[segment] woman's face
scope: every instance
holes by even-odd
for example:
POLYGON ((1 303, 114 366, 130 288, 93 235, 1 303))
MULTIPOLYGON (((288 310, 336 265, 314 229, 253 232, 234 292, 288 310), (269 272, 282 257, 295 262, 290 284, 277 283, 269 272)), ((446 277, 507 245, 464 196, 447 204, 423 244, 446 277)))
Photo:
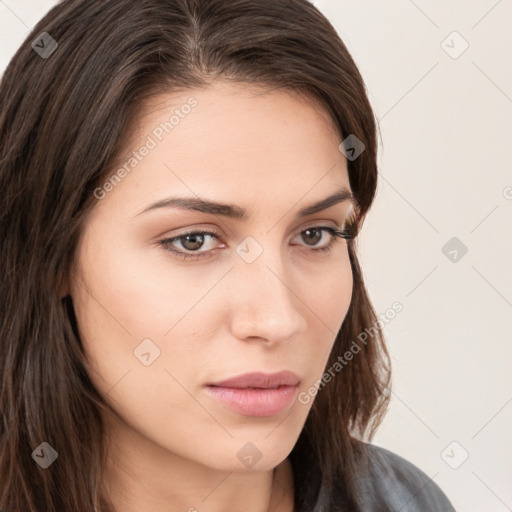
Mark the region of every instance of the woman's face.
POLYGON ((284 91, 267 92, 218 82, 206 89, 159 96, 147 104, 135 127, 128 150, 108 178, 110 182, 94 193, 100 199, 84 226, 69 284, 84 350, 90 363, 90 378, 118 413, 117 427, 161 455, 168 453, 220 470, 264 470, 275 467, 290 453, 302 429, 311 406, 298 400, 322 375, 334 341, 349 308, 353 283, 346 240, 332 237, 328 229, 307 231, 309 227, 341 228, 349 212, 350 200, 338 202, 316 212, 302 215, 300 211, 344 189, 350 192, 346 159, 338 148, 341 141, 330 119, 316 105, 284 91), (275 373, 285 370, 295 373, 300 382, 297 387, 236 391, 207 385, 251 372, 275 373), (192 209, 164 203, 175 197, 226 204, 245 217, 231 216, 229 207, 192 209), (332 242, 332 250, 318 251, 332 242), (187 238, 185 232, 202 232, 187 238), (181 259, 184 253, 195 259, 181 259))

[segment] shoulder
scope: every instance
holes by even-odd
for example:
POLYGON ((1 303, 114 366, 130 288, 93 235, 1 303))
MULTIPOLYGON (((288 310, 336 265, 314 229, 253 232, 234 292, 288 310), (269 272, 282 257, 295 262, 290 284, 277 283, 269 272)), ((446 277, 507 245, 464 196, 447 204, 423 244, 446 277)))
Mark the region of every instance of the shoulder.
POLYGON ((361 463, 360 470, 356 476, 356 484, 360 491, 361 500, 365 511, 408 512, 455 512, 454 508, 447 497, 433 479, 409 461, 386 449, 366 443, 361 443, 361 463))

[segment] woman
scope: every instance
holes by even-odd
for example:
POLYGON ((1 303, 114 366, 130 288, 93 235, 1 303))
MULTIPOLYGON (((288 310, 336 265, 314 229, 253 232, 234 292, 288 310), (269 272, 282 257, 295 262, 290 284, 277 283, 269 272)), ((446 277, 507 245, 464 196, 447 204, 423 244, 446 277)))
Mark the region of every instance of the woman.
POLYGON ((448 511, 454 509, 437 485, 411 463, 369 443, 383 415, 389 398, 389 360, 375 312, 368 297, 356 253, 356 237, 375 196, 377 180, 375 121, 362 79, 348 51, 328 21, 307 0, 106 0, 63 0, 44 17, 10 62, 0 86, 0 162, 2 259, 1 388, 0 508, 6 512, 73 511, 80 512, 187 511, 448 511))

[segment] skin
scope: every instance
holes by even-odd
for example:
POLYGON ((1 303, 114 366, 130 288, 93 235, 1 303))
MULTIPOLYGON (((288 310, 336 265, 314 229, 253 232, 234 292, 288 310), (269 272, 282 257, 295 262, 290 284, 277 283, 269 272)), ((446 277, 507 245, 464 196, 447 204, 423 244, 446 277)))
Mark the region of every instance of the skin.
MULTIPOLYGON (((159 95, 147 102, 133 129, 121 162, 141 147, 155 128, 193 95, 199 104, 128 174, 96 204, 86 222, 65 292, 71 294, 91 379, 117 414, 106 418, 110 440, 107 479, 112 501, 119 512, 172 511, 219 512, 229 510, 289 512, 293 510, 293 475, 288 457, 296 442, 312 405, 295 402, 279 415, 261 418, 244 416, 229 409, 206 394, 203 385, 252 371, 273 372, 288 369, 300 376, 299 392, 307 391, 323 374, 336 335, 349 309, 353 283, 346 240, 336 238, 331 252, 314 253, 313 248, 328 245, 332 235, 321 230, 316 238, 308 238, 303 231, 314 226, 342 227, 352 202, 346 201, 304 218, 295 219, 297 211, 332 194, 342 186, 350 191, 346 159, 338 148, 341 138, 328 114, 316 103, 289 92, 215 82, 206 89, 159 95), (176 208, 160 208, 138 215, 149 204, 171 196, 199 197, 246 208, 249 219, 245 221, 176 208), (219 231, 219 241, 206 234, 199 251, 210 255, 196 261, 182 261, 157 242, 161 239, 179 235, 191 228, 219 231), (147 367, 133 353, 143 339, 151 339, 161 354, 147 367), (241 258, 235 249, 250 235, 264 250, 251 264, 241 258), (262 456, 252 467, 245 467, 236 454, 250 441, 262 456)), ((182 239, 173 243, 174 250, 191 253, 191 244, 182 239)))

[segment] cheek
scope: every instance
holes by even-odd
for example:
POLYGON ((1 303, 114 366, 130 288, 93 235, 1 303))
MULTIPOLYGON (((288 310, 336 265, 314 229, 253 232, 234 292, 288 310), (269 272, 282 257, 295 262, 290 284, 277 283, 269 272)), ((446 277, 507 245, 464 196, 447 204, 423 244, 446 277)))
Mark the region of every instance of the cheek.
MULTIPOLYGON (((99 389, 107 391, 130 371, 130 379, 140 380, 140 389, 144 390, 150 385, 157 370, 163 377, 163 385, 173 381, 165 369, 174 374, 179 381, 193 381, 190 376, 197 375, 198 363, 204 355, 204 343, 212 322, 216 321, 219 304, 208 299, 207 293, 218 282, 226 270, 220 265, 208 272, 197 270, 174 264, 165 255, 159 254, 157 258, 145 257, 132 247, 123 247, 121 239, 108 244, 103 241, 89 239, 84 243, 80 258, 81 266, 80 280, 82 284, 76 283, 72 292, 73 302, 81 339, 88 359, 91 363, 91 375, 99 389)), ((159 251, 151 251, 150 257, 159 251)))
POLYGON ((333 339, 340 328, 350 306, 353 288, 353 276, 347 248, 343 246, 338 254, 330 260, 329 264, 312 266, 308 271, 301 269, 300 274, 293 286, 293 291, 310 311, 310 327, 318 330, 316 332, 329 333, 333 339))
MULTIPOLYGON (((165 334, 198 303, 215 281, 215 272, 197 271, 175 263, 157 248, 136 249, 119 239, 111 244, 116 250, 104 248, 98 254, 91 248, 95 245, 91 241, 82 254, 83 281, 89 293, 82 293, 82 289, 77 289, 78 293, 84 297, 84 302, 89 303, 91 300, 97 304, 87 304, 87 308, 95 310, 93 314, 96 322, 101 318, 101 325, 115 323, 125 335, 129 334, 134 339, 155 335, 161 336, 165 334)), ((92 323, 86 316, 87 323, 92 323)))
MULTIPOLYGON (((200 430, 183 425, 193 416, 198 426, 205 421, 204 412, 188 391, 195 392, 199 364, 204 364, 204 349, 196 338, 203 337, 203 333, 194 334, 198 326, 197 319, 187 312, 191 307, 196 294, 188 289, 182 272, 176 271, 176 276, 159 277, 155 268, 141 264, 134 266, 124 256, 115 257, 102 254, 102 261, 83 258, 83 278, 84 287, 77 285, 72 296, 80 334, 89 365, 89 375, 96 388, 112 405, 118 414, 129 424, 147 437, 155 440, 178 439, 177 445, 173 444, 173 451, 187 444, 187 436, 197 430, 196 435, 200 437, 200 430)), ((208 427, 218 434, 213 423, 208 427)))
POLYGON ((347 249, 344 249, 343 257, 338 259, 327 269, 312 275, 307 281, 302 282, 301 290, 298 294, 309 310, 309 321, 310 339, 316 339, 314 350, 311 354, 311 378, 317 379, 323 372, 334 344, 337 335, 345 319, 351 303, 353 287, 353 276, 347 249))

